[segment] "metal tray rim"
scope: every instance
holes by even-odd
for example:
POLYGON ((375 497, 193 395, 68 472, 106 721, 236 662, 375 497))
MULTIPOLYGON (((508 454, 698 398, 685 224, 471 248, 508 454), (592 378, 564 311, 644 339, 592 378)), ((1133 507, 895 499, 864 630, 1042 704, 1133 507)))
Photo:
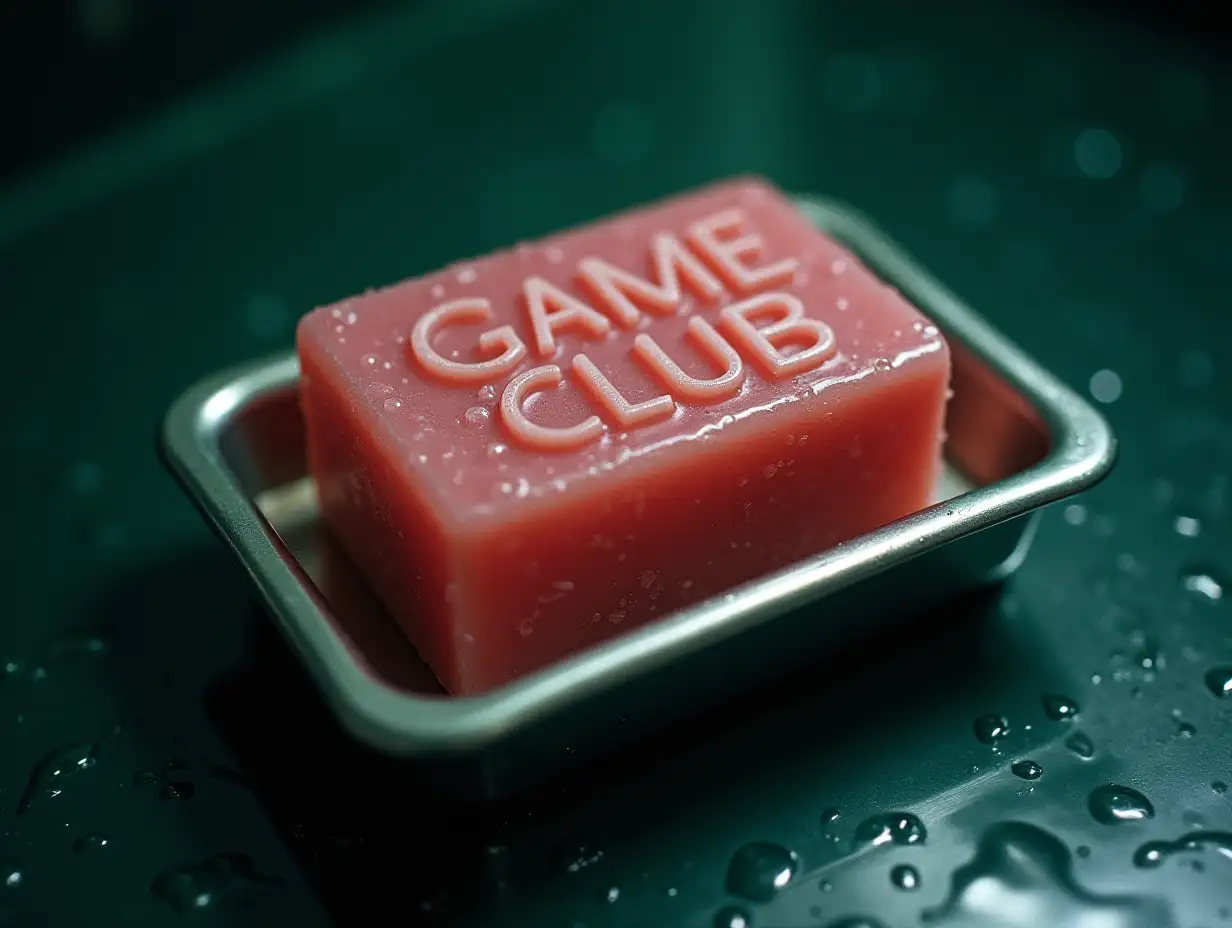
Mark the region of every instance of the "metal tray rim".
POLYGON ((463 752, 480 748, 570 701, 619 684, 664 663, 934 548, 1086 489, 1103 478, 1114 464, 1117 443, 1106 421, 1088 402, 1036 363, 933 278, 857 212, 837 202, 814 197, 796 197, 797 204, 822 228, 835 234, 894 285, 911 292, 923 310, 1018 389, 1042 416, 1053 435, 1053 448, 1045 459, 1028 469, 901 520, 823 554, 617 638, 491 692, 477 696, 444 698, 414 695, 390 688, 358 666, 325 617, 329 609, 227 466, 219 441, 229 422, 248 403, 270 391, 292 385, 298 379, 298 363, 293 351, 211 375, 188 389, 170 406, 163 423, 160 446, 166 463, 213 528, 241 560, 293 647, 322 683, 325 696, 356 736, 383 750, 400 754, 463 752))

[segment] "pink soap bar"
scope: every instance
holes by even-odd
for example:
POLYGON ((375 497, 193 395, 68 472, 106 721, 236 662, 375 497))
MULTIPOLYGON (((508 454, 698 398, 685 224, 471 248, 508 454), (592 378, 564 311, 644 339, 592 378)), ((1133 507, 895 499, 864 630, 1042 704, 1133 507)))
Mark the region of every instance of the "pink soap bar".
POLYGON ((309 460, 328 525, 449 692, 480 693, 605 639, 831 547, 928 505, 937 474, 949 373, 948 346, 927 319, 800 214, 783 194, 762 180, 740 178, 315 310, 297 329, 309 460))

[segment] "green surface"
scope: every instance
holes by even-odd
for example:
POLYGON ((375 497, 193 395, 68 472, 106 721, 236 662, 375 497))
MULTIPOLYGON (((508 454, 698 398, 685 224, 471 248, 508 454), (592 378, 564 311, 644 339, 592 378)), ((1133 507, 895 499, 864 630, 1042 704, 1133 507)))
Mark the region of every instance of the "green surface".
POLYGON ((1162 34, 1019 6, 626 1, 606 4, 435 4, 358 23, 0 196, 0 265, 7 343, 1 430, 8 487, 7 602, 0 655, 0 925, 357 924, 374 904, 400 924, 708 926, 725 905, 746 905, 759 928, 817 925, 860 913, 900 927, 945 899, 954 869, 975 856, 979 879, 936 924, 1066 925, 1097 912, 1108 926, 1216 926, 1232 917, 1232 861, 1216 849, 1232 826, 1232 754, 1232 699, 1217 700, 1203 676, 1232 657, 1229 473, 1232 451, 1225 272, 1232 236, 1228 70, 1162 34), (951 610, 865 646, 755 699, 497 809, 457 809, 420 794, 406 772, 346 750, 251 599, 246 582, 159 466, 151 437, 166 403, 202 373, 288 345, 295 318, 311 306, 725 174, 754 170, 789 188, 841 197, 871 215, 952 287, 1063 378, 1101 398, 1124 447, 1115 476, 1079 504, 1047 513, 1031 557, 1000 600, 951 610), (866 817, 911 810, 928 833, 890 829, 902 842, 850 854, 866 817), (1206 828, 1205 844, 1150 867, 1133 866, 1136 848, 1206 828), (1082 706, 1077 722, 1048 718, 1045 693, 1066 693, 1082 706), (1005 715, 1010 733, 990 746, 974 736, 982 714, 1005 715), (787 890, 763 891, 779 865, 797 869, 787 890), (1154 815, 1132 793, 1091 793, 1106 782, 1140 790, 1154 815), (1011 772, 1024 759, 1043 767, 1037 780, 1011 772), (1160 903, 1095 898, 1113 893, 1160 897, 1160 903))

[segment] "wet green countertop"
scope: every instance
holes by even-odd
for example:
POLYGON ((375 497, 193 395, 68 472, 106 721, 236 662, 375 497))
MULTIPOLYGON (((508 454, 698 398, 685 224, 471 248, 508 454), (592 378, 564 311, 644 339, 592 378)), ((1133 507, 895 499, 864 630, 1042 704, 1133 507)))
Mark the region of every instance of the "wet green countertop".
POLYGON ((1232 239, 1230 72, 1214 55, 1139 23, 1108 26, 1075 11, 948 2, 906 15, 900 3, 577 3, 421 3, 356 20, 0 193, 0 286, 6 341, 0 433, 6 487, 5 603, 0 634, 0 926, 368 924, 539 926, 684 926, 962 925, 1214 928, 1232 917, 1232 699, 1220 699, 1232 660, 1231 318, 1225 280, 1232 239), (516 800, 470 808, 422 793, 400 768, 350 748, 253 601, 245 578, 159 465, 152 436, 166 404, 196 378, 228 364, 288 347, 296 317, 314 305, 717 177, 748 171, 854 203, 1032 354, 1101 404, 1123 443, 1115 475, 1084 498, 1048 511, 1022 571, 999 596, 947 609, 516 800))

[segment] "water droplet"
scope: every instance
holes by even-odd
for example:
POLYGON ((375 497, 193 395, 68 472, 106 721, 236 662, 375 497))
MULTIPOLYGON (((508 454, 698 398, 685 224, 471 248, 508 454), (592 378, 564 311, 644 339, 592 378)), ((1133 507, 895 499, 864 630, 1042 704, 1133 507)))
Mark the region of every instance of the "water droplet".
POLYGON ((1081 732, 1075 732, 1067 737, 1064 742, 1065 746, 1071 753, 1084 760, 1090 760, 1094 755, 1096 750, 1093 742, 1087 735, 1081 732))
POLYGON ((1123 391, 1123 386, 1120 376, 1114 371, 1107 369, 1101 369, 1091 376, 1089 384, 1089 390, 1093 398, 1104 404, 1111 404, 1119 399, 1123 391))
POLYGON ((820 818, 823 825, 829 824, 838 820, 841 814, 839 808, 831 806, 823 809, 820 818))
POLYGON ((713 919, 713 928, 751 928, 753 923, 750 913, 746 910, 737 906, 725 906, 717 911, 713 919))
POLYGON ((1154 817, 1155 811, 1147 797, 1133 788, 1115 784, 1107 784, 1094 788, 1088 798, 1088 809, 1093 818, 1100 823, 1110 825, 1141 821, 1154 817))
POLYGON ((619 887, 613 886, 605 890, 602 895, 604 901, 610 904, 617 902, 620 898, 621 893, 619 887))
POLYGON ((1222 599, 1224 588, 1224 584, 1221 578, 1210 572, 1202 571, 1193 571, 1182 576, 1181 583, 1183 589, 1209 601, 1218 601, 1222 599))
POLYGON ((1198 519, 1190 516, 1178 515, 1174 521, 1173 526, 1176 533, 1182 536, 1191 538, 1196 537, 1201 533, 1201 524, 1198 519))
POLYGON ((824 893, 828 893, 833 892, 834 886, 831 880, 826 879, 822 879, 819 884, 819 889, 824 893))
POLYGON ((191 799, 195 793, 195 787, 191 782, 185 781, 171 781, 164 785, 160 794, 162 799, 166 800, 183 801, 191 799))
POLYGON ((1121 144, 1115 135, 1106 129, 1098 128, 1089 128, 1079 133, 1074 142, 1073 149, 1074 161, 1080 172, 1089 178, 1097 180, 1106 180, 1112 178, 1121 170, 1123 159, 1121 144))
POLYGON ((1084 859, 1089 857, 1091 853, 1090 847, 1086 845, 1079 845, 1076 849, 1077 856, 1084 859))
POLYGON ((1177 726, 1176 733, 1176 737, 1184 739, 1188 739, 1193 737, 1197 731, 1195 726, 1188 722, 1182 722, 1177 726))
POLYGON ((975 719, 973 727, 976 738, 982 743, 994 745, 1009 734, 1009 725, 1005 717, 992 714, 984 714, 975 719))
POLYGON ((948 897, 940 907, 923 913, 921 920, 930 925, 979 925, 985 928, 1020 928, 1026 924, 1042 926, 1098 925, 1102 928, 1174 928, 1169 907, 1163 900, 1147 897, 1097 895, 1078 885, 1073 876, 1071 854, 1056 837, 1033 825, 1011 821, 992 826, 981 836, 974 857, 954 872, 948 897))
POLYGON ((577 873, 597 864, 603 859, 604 855, 602 850, 587 844, 576 844, 560 851, 555 855, 561 869, 569 873, 577 873))
POLYGON ((1225 794, 1228 790, 1228 786, 1224 781, 1214 780, 1211 785, 1213 791, 1219 794, 1225 794))
POLYGON ((741 847, 733 855, 729 863, 726 878, 727 889, 731 894, 756 902, 767 902, 791 881, 799 865, 799 860, 793 852, 782 846, 771 842, 752 842, 741 847))
POLYGON ((1015 762, 1011 766, 1011 770, 1015 776, 1025 780, 1037 780, 1042 776, 1043 768, 1036 762, 1029 760, 1023 760, 1015 762))
POLYGON ((166 872, 156 877, 151 886, 151 893, 181 914, 212 906, 222 896, 235 891, 248 884, 271 884, 279 881, 258 874, 252 861, 247 855, 236 853, 222 853, 166 872))
POLYGON ((489 420, 490 416, 490 412, 486 407, 476 406, 472 406, 465 411, 463 418, 465 423, 472 426, 481 426, 489 420))
POLYGON ((1152 841, 1143 845, 1134 853, 1133 861, 1135 865, 1141 868, 1157 868, 1176 855, 1184 853, 1202 853, 1211 851, 1232 861, 1232 833, 1216 831, 1197 831, 1185 835, 1174 841, 1152 841))
POLYGON ((919 888, 921 884, 921 879, 918 869, 908 864, 901 864, 893 867, 890 872, 890 878, 893 885, 900 890, 913 891, 919 888))
POLYGON ((1086 507, 1080 504, 1068 504, 1063 511, 1064 519, 1069 525, 1076 526, 1082 525, 1086 522, 1088 514, 1086 507))
POLYGON ((81 771, 93 767, 96 762, 96 747, 92 744, 81 743, 65 746, 50 753, 36 765, 31 774, 25 791, 18 805, 18 814, 24 813, 41 800, 60 795, 68 778, 81 771))
POLYGON ((1227 698, 1232 697, 1232 665, 1220 665, 1209 669, 1204 678, 1206 685, 1210 692, 1218 698, 1227 698))
POLYGON ((402 401, 396 397, 391 397, 384 400, 383 407, 387 412, 396 412, 402 408, 402 401))
POLYGON ((865 846, 908 845, 926 842, 927 830, 919 818, 911 812, 890 812, 872 816, 861 822, 855 830, 852 843, 855 850, 865 846))
POLYGON ((474 282, 477 278, 477 273, 475 269, 470 267, 464 267, 457 273, 456 278, 460 284, 469 284, 474 282))
POLYGON ((0 857, 0 891, 15 888, 21 885, 24 879, 23 865, 18 860, 8 857, 0 857))
POLYGON ((96 833, 88 833, 79 837, 74 843, 73 848, 76 853, 86 853, 103 848, 109 844, 109 840, 104 834, 95 832, 96 833))
POLYGON ((480 388, 477 395, 479 400, 484 401, 491 401, 495 399, 496 395, 496 390, 494 386, 490 384, 487 384, 480 388))
POLYGON ((1045 694, 1041 699, 1045 714, 1050 719, 1056 721, 1075 719, 1081 708, 1076 701, 1066 696, 1059 694, 1045 694))
POLYGON ((1185 826, 1192 829, 1202 829, 1205 825, 1205 821, 1201 814, 1191 810, 1187 810, 1182 815, 1182 821, 1185 826))

